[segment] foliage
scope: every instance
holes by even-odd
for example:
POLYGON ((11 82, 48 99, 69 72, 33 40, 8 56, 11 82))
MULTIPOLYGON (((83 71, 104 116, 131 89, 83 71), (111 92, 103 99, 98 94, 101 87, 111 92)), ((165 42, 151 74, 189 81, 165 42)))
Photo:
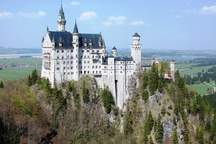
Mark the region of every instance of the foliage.
POLYGON ((124 134, 127 135, 131 135, 133 132, 133 124, 132 113, 129 111, 125 113, 124 117, 124 121, 123 125, 124 129, 124 134))
POLYGON ((4 88, 4 84, 3 81, 0 81, 0 88, 4 88))
POLYGON ((197 127, 196 134, 196 138, 198 142, 198 144, 204 144, 204 139, 203 130, 200 126, 198 129, 197 127))
POLYGON ((39 78, 37 71, 38 70, 33 70, 31 74, 31 75, 28 76, 28 85, 31 86, 35 84, 36 84, 36 83, 39 78))
POLYGON ((142 100, 143 98, 144 102, 148 102, 147 101, 149 97, 149 94, 147 90, 143 89, 142 92, 142 100))
POLYGON ((144 143, 147 143, 149 139, 148 138, 148 137, 150 134, 154 125, 154 120, 151 113, 150 111, 148 115, 147 114, 144 122, 144 136, 143 134, 144 143))
POLYGON ((109 113, 111 112, 112 108, 115 104, 112 94, 108 89, 104 89, 101 91, 101 95, 104 106, 106 113, 110 114, 109 113))
POLYGON ((83 99, 84 104, 85 103, 88 103, 90 100, 89 95, 89 91, 86 87, 86 85, 85 81, 82 82, 81 91, 83 99))
POLYGON ((151 71, 149 75, 149 89, 151 93, 151 94, 155 94, 154 93, 156 90, 157 92, 159 79, 158 66, 155 64, 154 63, 151 69, 151 71))
POLYGON ((159 117, 155 124, 155 138, 158 143, 163 143, 163 134, 164 130, 163 132, 163 126, 160 120, 160 117, 159 117))
POLYGON ((177 129, 175 128, 172 133, 172 143, 174 144, 178 144, 178 140, 177 129))

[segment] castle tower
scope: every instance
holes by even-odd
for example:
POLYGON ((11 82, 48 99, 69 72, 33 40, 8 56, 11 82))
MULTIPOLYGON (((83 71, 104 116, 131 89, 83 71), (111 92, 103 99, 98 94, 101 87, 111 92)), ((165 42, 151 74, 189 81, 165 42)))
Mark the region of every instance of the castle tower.
POLYGON ((138 67, 142 66, 141 65, 141 48, 140 39, 140 35, 137 33, 135 33, 132 38, 132 43, 131 52, 131 56, 135 62, 138 67))
POLYGON ((62 5, 61 3, 61 8, 60 8, 58 17, 57 22, 57 27, 58 31, 65 31, 65 27, 66 23, 64 12, 62 5))
POLYGON ((170 64, 170 72, 172 80, 175 81, 175 61, 171 61, 170 64))
POLYGON ((75 22, 74 28, 72 36, 73 40, 72 39, 73 46, 74 56, 73 54, 74 61, 73 66, 75 71, 73 72, 75 72, 74 75, 74 80, 78 80, 79 78, 80 66, 79 51, 79 33, 76 21, 75 22))
POLYGON ((117 57, 118 56, 117 49, 115 46, 112 48, 112 55, 113 57, 117 57))

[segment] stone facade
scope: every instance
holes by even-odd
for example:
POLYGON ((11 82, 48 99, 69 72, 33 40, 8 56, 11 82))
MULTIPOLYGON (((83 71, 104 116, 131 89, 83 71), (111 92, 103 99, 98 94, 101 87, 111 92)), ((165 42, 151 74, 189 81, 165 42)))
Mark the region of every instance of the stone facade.
POLYGON ((135 75, 137 71, 141 66, 141 52, 140 35, 137 33, 134 34, 132 38, 131 57, 119 57, 116 46, 112 50, 112 54, 110 55, 107 53, 105 43, 102 34, 91 34, 79 33, 78 28, 76 22, 72 33, 65 30, 65 26, 66 22, 63 9, 61 6, 58 17, 57 24, 57 31, 51 31, 48 29, 42 40, 42 54, 43 58, 42 67, 41 77, 49 79, 52 86, 60 84, 64 82, 74 80, 78 80, 83 75, 88 75, 95 78, 99 87, 104 88, 108 88, 112 93, 117 106, 122 109, 126 100, 129 96, 128 87, 130 80, 135 75))

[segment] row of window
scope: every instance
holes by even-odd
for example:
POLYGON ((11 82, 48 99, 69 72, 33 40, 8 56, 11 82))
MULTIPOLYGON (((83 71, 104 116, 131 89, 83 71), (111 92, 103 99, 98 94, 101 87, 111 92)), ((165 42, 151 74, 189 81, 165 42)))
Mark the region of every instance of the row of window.
MULTIPOLYGON (((92 55, 93 60, 95 58, 101 58, 101 56, 99 55, 92 55)), ((88 59, 91 57, 89 56, 82 56, 81 54, 81 58, 88 59)), ((67 56, 67 59, 70 59, 68 58, 73 59, 73 56, 67 56)), ((61 59, 64 59, 64 56, 62 56, 61 59)), ((58 55, 57 58, 58 59, 60 59, 58 55)), ((76 59, 78 57, 76 54, 76 59)))
MULTIPOLYGON (((82 71, 84 72, 80 71, 80 74, 90 74, 90 71, 82 71)), ((101 71, 92 71, 93 74, 101 74, 101 71)), ((70 75, 70 74, 73 75, 75 73, 73 72, 67 72, 67 74, 70 75)), ((63 73, 65 76, 66 72, 63 73)))
MULTIPOLYGON (((97 50, 91 50, 87 49, 87 50, 82 49, 81 53, 82 52, 86 52, 99 53, 101 51, 97 50)), ((64 52, 64 50, 58 50, 55 52, 59 53, 61 51, 63 54, 64 52)), ((73 53, 73 49, 69 50, 65 50, 66 52, 70 52, 73 53)))

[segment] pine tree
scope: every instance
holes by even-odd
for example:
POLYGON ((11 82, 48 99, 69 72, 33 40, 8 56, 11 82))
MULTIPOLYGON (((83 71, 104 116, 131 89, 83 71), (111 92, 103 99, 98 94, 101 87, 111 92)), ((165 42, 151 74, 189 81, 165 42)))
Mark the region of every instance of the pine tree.
POLYGON ((85 81, 83 81, 81 90, 82 90, 83 101, 84 103, 88 103, 90 100, 89 95, 89 91, 86 87, 86 85, 85 81))
POLYGON ((133 121, 131 112, 130 111, 126 112, 126 113, 124 117, 124 125, 123 123, 124 129, 124 133, 127 137, 127 135, 131 135, 133 132, 133 128, 132 124, 133 126, 133 121))
POLYGON ((158 88, 159 75, 158 70, 158 66, 155 64, 154 63, 150 72, 149 79, 149 89, 152 95, 153 93, 154 95, 154 93, 158 88))
POLYGON ((148 102, 149 95, 148 91, 144 89, 142 91, 142 98, 146 104, 147 100, 148 102))
POLYGON ((32 84, 35 84, 37 81, 39 77, 37 73, 37 70, 33 70, 32 75, 31 73, 32 84))
POLYGON ((196 134, 196 138, 199 144, 204 144, 204 140, 203 129, 201 128, 197 128, 196 134))
POLYGON ((163 132, 163 126, 161 122, 160 121, 160 116, 159 118, 155 124, 155 138, 158 143, 163 143, 163 134, 164 130, 163 132))
POLYGON ((172 140, 173 144, 178 144, 178 138, 177 131, 176 127, 173 131, 172 136, 172 140))
POLYGON ((4 88, 4 84, 2 80, 0 83, 0 88, 4 88))
POLYGON ((144 138, 144 143, 148 143, 148 136, 151 132, 154 124, 154 120, 150 111, 149 113, 146 117, 145 121, 144 122, 144 133, 143 140, 144 138))

